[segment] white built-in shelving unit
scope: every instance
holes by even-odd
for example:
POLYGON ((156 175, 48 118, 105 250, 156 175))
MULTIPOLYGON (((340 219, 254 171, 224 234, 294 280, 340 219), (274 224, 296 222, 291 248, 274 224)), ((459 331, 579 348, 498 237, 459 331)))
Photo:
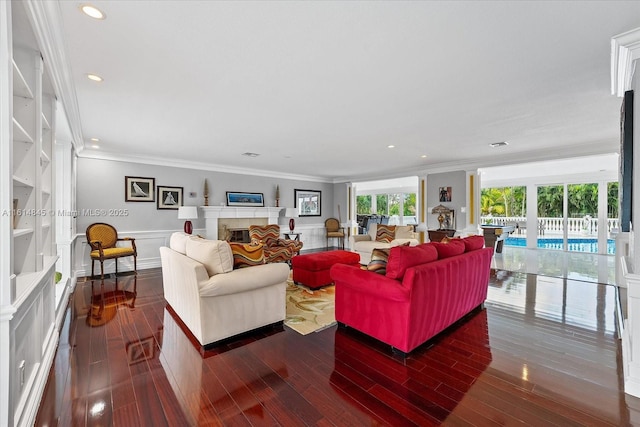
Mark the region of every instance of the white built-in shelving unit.
POLYGON ((29 2, 3 1, 0 6, 0 93, 0 216, 0 342, 9 347, 0 350, 0 425, 32 425, 57 342, 54 277, 56 260, 54 200, 54 159, 56 98, 50 77, 29 18, 29 2))

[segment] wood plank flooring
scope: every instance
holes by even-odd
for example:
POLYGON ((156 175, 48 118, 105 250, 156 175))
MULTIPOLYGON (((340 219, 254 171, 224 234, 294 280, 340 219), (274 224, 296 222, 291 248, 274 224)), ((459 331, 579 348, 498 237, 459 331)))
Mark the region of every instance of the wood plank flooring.
POLYGON ((37 418, 37 426, 372 426, 425 426, 440 425, 465 426, 519 425, 534 426, 632 426, 639 400, 623 394, 619 343, 615 336, 615 287, 527 274, 493 271, 486 309, 477 311, 405 358, 392 353, 388 347, 353 330, 336 326, 303 336, 285 327, 264 330, 200 354, 164 306, 160 268, 140 271, 138 275, 106 279, 103 288, 99 281, 79 282, 66 314, 60 343, 37 418))

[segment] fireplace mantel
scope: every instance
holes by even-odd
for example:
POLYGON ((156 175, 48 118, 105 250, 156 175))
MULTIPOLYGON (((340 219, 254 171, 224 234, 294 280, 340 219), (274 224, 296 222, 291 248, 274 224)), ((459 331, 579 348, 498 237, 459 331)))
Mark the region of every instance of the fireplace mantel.
POLYGON ((218 220, 221 218, 266 218, 269 224, 277 224, 280 212, 284 208, 276 207, 239 207, 217 206, 201 206, 200 208, 204 215, 206 227, 206 239, 218 240, 218 220))

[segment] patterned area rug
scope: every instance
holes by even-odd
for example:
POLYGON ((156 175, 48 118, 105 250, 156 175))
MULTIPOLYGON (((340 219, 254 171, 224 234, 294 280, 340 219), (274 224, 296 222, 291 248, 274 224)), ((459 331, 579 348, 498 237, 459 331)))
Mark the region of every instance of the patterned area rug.
POLYGON ((285 325, 304 335, 324 329, 331 326, 336 323, 335 318, 335 285, 327 286, 314 291, 302 286, 296 285, 289 279, 286 294, 286 314, 285 325))

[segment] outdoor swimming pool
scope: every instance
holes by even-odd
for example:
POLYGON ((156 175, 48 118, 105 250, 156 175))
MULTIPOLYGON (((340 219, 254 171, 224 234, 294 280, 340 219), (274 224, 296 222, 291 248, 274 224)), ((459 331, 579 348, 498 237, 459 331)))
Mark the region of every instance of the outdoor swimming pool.
MULTIPOLYGON (((598 251, 598 244, 597 239, 570 239, 568 241, 568 250, 571 251, 597 253, 598 251)), ((563 250, 563 239, 559 238, 538 238, 537 247, 543 249, 550 249, 563 250)), ((526 238, 510 237, 505 240, 505 245, 509 246, 524 247, 526 246, 526 238)), ((615 254, 615 241, 610 238, 607 242, 607 254, 615 254)))

